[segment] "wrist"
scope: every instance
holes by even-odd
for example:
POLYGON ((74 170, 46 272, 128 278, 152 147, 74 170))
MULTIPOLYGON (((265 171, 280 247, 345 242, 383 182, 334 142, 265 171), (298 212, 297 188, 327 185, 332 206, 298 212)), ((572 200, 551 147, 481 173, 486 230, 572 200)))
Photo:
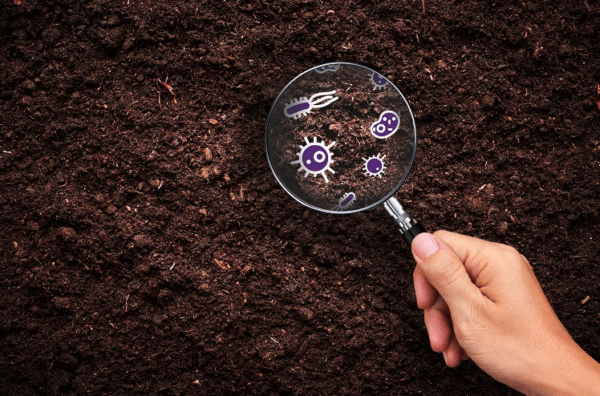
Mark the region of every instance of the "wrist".
POLYGON ((586 353, 573 341, 573 345, 555 356, 560 356, 551 369, 540 375, 525 387, 524 393, 529 396, 547 396, 551 395, 570 396, 600 396, 600 364, 593 359, 586 353))

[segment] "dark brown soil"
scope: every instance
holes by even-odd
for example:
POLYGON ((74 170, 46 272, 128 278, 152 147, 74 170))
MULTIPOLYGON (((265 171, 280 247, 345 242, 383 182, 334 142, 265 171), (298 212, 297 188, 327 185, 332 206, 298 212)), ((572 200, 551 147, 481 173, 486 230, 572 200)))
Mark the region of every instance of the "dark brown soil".
POLYGON ((384 209, 348 216, 325 215, 300 206, 276 183, 264 155, 264 126, 271 104, 282 87, 301 71, 328 61, 352 61, 380 71, 401 89, 414 111, 420 140, 415 168, 397 196, 429 230, 447 229, 513 245, 528 257, 559 318, 587 353, 600 360, 600 232, 599 223, 600 181, 600 1, 383 1, 379 2, 255 1, 180 1, 116 0, 78 1, 0 0, 0 394, 5 395, 473 395, 516 395, 468 362, 453 370, 444 367, 442 356, 431 351, 411 283, 414 261, 384 209))

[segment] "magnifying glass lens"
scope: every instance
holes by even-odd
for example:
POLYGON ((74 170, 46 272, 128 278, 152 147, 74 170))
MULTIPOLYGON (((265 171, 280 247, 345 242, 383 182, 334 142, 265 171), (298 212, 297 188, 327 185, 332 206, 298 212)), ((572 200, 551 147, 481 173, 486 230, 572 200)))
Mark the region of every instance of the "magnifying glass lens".
POLYGON ((411 110, 401 92, 384 76, 366 67, 349 63, 328 63, 311 69, 296 77, 282 90, 272 107, 266 127, 266 146, 269 163, 278 181, 291 196, 308 207, 330 213, 353 213, 373 208, 390 198, 404 182, 413 163, 416 150, 416 129, 411 110))

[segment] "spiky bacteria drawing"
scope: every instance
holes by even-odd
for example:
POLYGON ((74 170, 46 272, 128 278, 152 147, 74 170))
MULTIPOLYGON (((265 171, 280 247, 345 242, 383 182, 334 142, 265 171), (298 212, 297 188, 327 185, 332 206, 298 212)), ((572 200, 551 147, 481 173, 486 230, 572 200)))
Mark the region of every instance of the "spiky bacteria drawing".
POLYGON ((319 143, 316 136, 312 142, 305 136, 306 146, 300 145, 301 151, 297 153, 299 159, 291 162, 291 164, 301 164, 297 172, 305 171, 304 178, 311 174, 315 177, 320 174, 328 184, 329 181, 325 173, 328 169, 331 173, 336 173, 329 166, 334 162, 332 159, 333 153, 329 150, 335 143, 335 141, 326 146, 324 141, 319 143))
POLYGON ((389 81, 384 77, 378 73, 376 72, 371 73, 373 74, 369 74, 369 76, 371 80, 371 82, 374 86, 373 90, 379 90, 383 89, 388 85, 389 81))
POLYGON ((393 135, 398 129, 400 124, 400 120, 398 115, 396 112, 389 110, 382 112, 377 122, 373 123, 370 128, 371 133, 378 139, 385 139, 393 135))
POLYGON ((385 154, 383 157, 380 157, 381 154, 377 154, 377 156, 372 156, 367 159, 362 158, 365 162, 365 167, 362 169, 366 171, 364 174, 368 176, 377 176, 381 179, 381 174, 384 173, 384 169, 386 169, 383 159, 385 158, 385 154))
POLYGON ((346 209, 350 206, 354 204, 356 200, 356 195, 354 192, 345 193, 340 199, 338 204, 330 210, 338 211, 342 211, 346 209))
POLYGON ((290 101, 284 108, 284 114, 289 118, 298 119, 303 116, 307 116, 310 111, 315 108, 321 108, 329 105, 339 99, 339 97, 335 97, 331 95, 337 94, 335 90, 327 92, 323 92, 312 95, 310 98, 302 97, 290 101))

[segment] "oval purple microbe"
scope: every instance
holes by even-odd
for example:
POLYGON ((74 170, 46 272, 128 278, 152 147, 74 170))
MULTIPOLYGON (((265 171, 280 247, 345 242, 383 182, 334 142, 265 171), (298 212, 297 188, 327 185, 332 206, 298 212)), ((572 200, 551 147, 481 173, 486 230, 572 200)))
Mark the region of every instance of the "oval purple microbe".
POLYGON ((373 123, 370 128, 371 131, 374 136, 380 139, 384 139, 391 136, 398 130, 400 123, 399 117, 397 113, 390 110, 382 112, 377 122, 373 123))
POLYGON ((311 106, 309 102, 302 102, 285 109, 286 116, 293 116, 294 114, 310 110, 311 106))
POLYGON ((355 194, 353 193, 349 193, 347 197, 339 204, 342 208, 343 207, 347 205, 355 198, 355 194))

